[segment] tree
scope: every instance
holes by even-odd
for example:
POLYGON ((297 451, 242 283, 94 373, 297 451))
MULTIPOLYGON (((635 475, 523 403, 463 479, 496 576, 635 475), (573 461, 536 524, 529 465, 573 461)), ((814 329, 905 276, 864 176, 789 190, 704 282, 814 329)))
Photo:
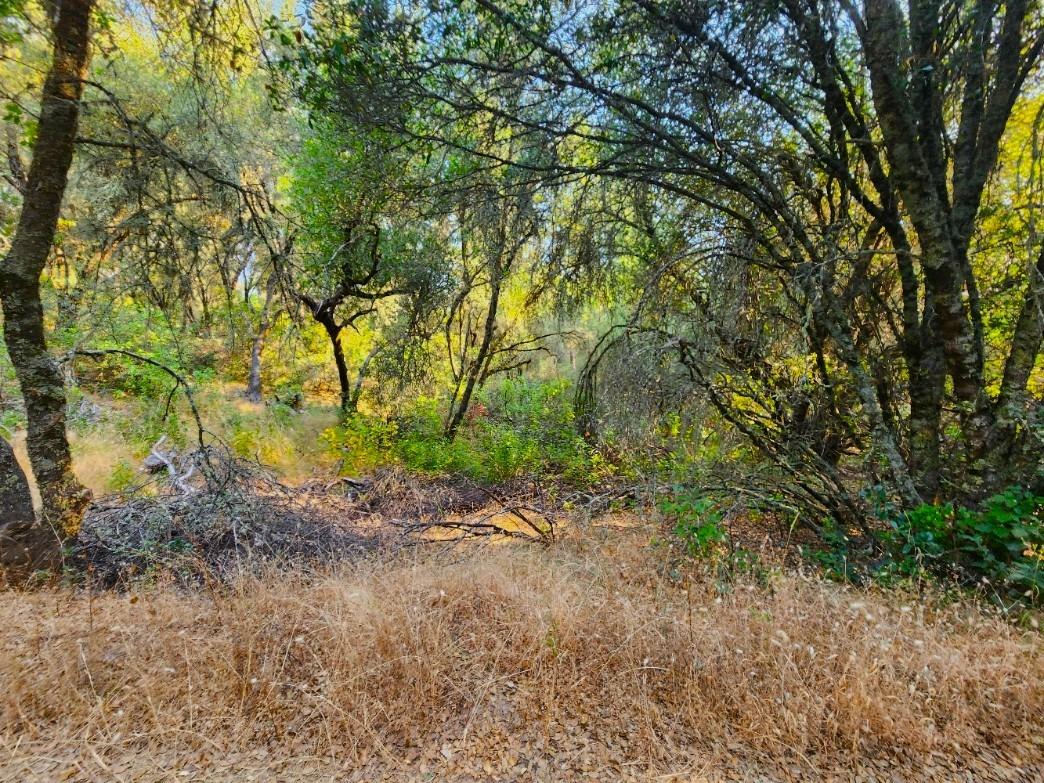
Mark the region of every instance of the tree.
MULTIPOLYGON (((453 440, 477 391, 494 375, 523 368, 530 360, 524 354, 545 349, 541 342, 552 334, 524 337, 503 318, 503 300, 524 266, 533 273, 530 283, 540 290, 551 280, 539 272, 541 208, 536 205, 539 182, 515 172, 491 171, 483 155, 472 154, 479 147, 537 158, 546 153, 539 144, 514 145, 511 126, 497 112, 466 114, 450 118, 435 136, 425 122, 440 122, 440 117, 424 117, 425 101, 417 101, 416 86, 407 86, 403 60, 414 49, 417 38, 386 5, 363 2, 321 2, 310 6, 312 25, 307 34, 279 32, 287 46, 280 64, 286 73, 293 74, 297 95, 310 110, 313 123, 332 123, 371 151, 350 177, 325 176, 324 182, 337 182, 338 198, 357 206, 388 190, 387 179, 398 179, 397 210, 420 215, 433 226, 441 223, 443 243, 456 245, 445 270, 429 269, 429 298, 420 309, 431 313, 441 304, 430 293, 455 289, 440 316, 449 388, 444 434, 453 440), (359 183, 367 183, 364 197, 358 194, 359 183)), ((343 298, 329 296, 308 306, 325 317, 329 334, 342 331, 328 314, 343 298)), ((518 100, 520 94, 507 89, 505 101, 518 100)), ((371 310, 356 309, 350 318, 365 317, 371 310)), ((536 289, 525 298, 531 304, 540 299, 536 289)), ((343 391, 348 376, 338 362, 343 391)), ((418 323, 428 320, 417 316, 408 320, 418 323)), ((507 75, 516 86, 523 80, 507 75)))
MULTIPOLYGON (((246 347, 249 396, 260 395, 262 346, 278 308, 288 302, 279 272, 293 246, 281 207, 280 179, 294 142, 287 117, 274 109, 264 92, 256 41, 227 44, 232 63, 210 61, 208 47, 195 47, 203 61, 188 68, 172 61, 160 35, 121 29, 121 48, 107 51, 91 82, 99 96, 80 131, 80 164, 75 168, 60 256, 74 273, 51 277, 75 281, 61 287, 59 305, 68 300, 68 319, 82 316, 78 325, 90 328, 95 318, 85 307, 108 310, 129 293, 144 312, 160 317, 172 337, 177 332, 208 336, 223 328, 234 348, 242 340, 246 347)), ((222 21, 228 35, 243 37, 236 18, 222 21)), ((211 11, 234 16, 235 3, 211 11)))
POLYGON ((643 184, 691 204, 689 246, 707 260, 686 273, 695 297, 686 304, 689 316, 679 321, 676 296, 644 302, 649 332, 671 345, 704 395, 787 475, 804 484, 809 503, 847 519, 865 514, 865 505, 834 454, 790 446, 790 434, 814 412, 819 431, 847 444, 845 463, 858 461, 865 485, 880 484, 904 506, 938 498, 976 500, 1010 482, 1040 482, 1039 402, 1026 398, 1024 385, 1040 355, 1038 253, 1023 267, 1020 285, 1027 293, 1013 332, 987 347, 982 314, 993 292, 982 290, 984 255, 976 239, 1009 116, 1039 65, 1044 36, 1038 7, 1031 3, 866 1, 864 5, 787 0, 781 3, 653 2, 531 5, 500 0, 480 0, 426 14, 410 6, 386 25, 388 38, 409 42, 379 50, 398 54, 395 67, 380 71, 399 93, 410 91, 418 109, 400 129, 556 184, 590 174, 643 184), (509 122, 516 147, 542 142, 556 153, 536 159, 469 142, 456 132, 464 118, 489 116, 509 122), (731 313, 707 309, 729 269, 739 286, 731 313), (1009 372, 987 377, 987 352, 1002 352, 1009 372))
MULTIPOLYGON (((56 322, 60 331, 74 324, 85 294, 97 295, 104 264, 117 263, 122 251, 136 250, 137 269, 118 269, 128 277, 136 275, 141 289, 159 308, 180 309, 191 321, 195 303, 202 304, 204 322, 209 321, 210 269, 205 269, 203 249, 213 249, 218 260, 216 272, 230 295, 243 268, 237 266, 240 246, 261 233, 273 210, 239 169, 231 174, 208 158, 217 142, 200 152, 172 139, 174 122, 162 127, 186 102, 171 101, 173 96, 201 96, 215 111, 213 83, 223 71, 209 58, 217 52, 223 69, 250 50, 243 42, 244 22, 252 16, 236 3, 205 10, 186 2, 163 3, 155 17, 164 28, 149 38, 136 29, 123 42, 135 55, 125 59, 118 48, 104 48, 105 64, 118 72, 143 51, 156 54, 151 67, 128 67, 120 84, 128 86, 128 73, 141 80, 160 70, 163 44, 176 49, 184 35, 191 41, 194 60, 180 71, 184 89, 139 90, 127 101, 88 72, 93 1, 65 0, 61 3, 15 4, 25 24, 13 26, 30 56, 37 36, 16 31, 37 29, 36 18, 43 14, 53 47, 38 112, 25 107, 4 83, 3 96, 12 100, 6 119, 8 135, 8 181, 21 198, 19 220, 0 273, 5 342, 25 401, 30 462, 43 502, 42 524, 48 535, 33 535, 33 541, 48 549, 36 558, 53 562, 62 538, 75 534, 91 495, 75 478, 66 431, 64 376, 46 346, 41 278, 49 268, 48 283, 58 295, 56 322), (33 132, 33 160, 26 173, 18 151, 18 125, 33 132), (86 86, 100 96, 84 118, 79 111, 86 86), (67 221, 60 246, 55 238, 64 198, 67 221), (86 150, 105 153, 87 156, 73 154, 86 150), (163 101, 142 107, 157 94, 163 101), (27 114, 37 122, 16 122, 27 114)), ((111 16, 99 14, 102 30, 110 31, 111 16)), ((169 77, 180 65, 175 64, 162 74, 169 77)))
MULTIPOLYGON (((341 409, 346 415, 356 410, 364 377, 380 346, 372 346, 353 380, 343 341, 344 330, 357 328, 399 304, 413 311, 406 324, 419 325, 423 320, 423 311, 437 306, 447 282, 443 252, 430 216, 425 213, 423 200, 413 200, 426 171, 408 151, 397 150, 386 136, 361 131, 319 112, 312 120, 320 130, 306 141, 297 163, 291 195, 292 209, 301 230, 297 265, 286 268, 287 284, 328 336, 337 373, 341 409)), ((396 339, 410 339, 410 327, 396 339)))
POLYGON ((28 421, 28 453, 42 500, 44 530, 53 529, 57 535, 45 536, 29 530, 33 536, 31 560, 49 560, 43 546, 56 551, 52 544, 77 531, 81 516, 91 496, 75 477, 65 427, 65 395, 63 375, 47 348, 39 281, 53 244, 62 202, 75 148, 81 96, 89 58, 90 18, 94 0, 65 0, 56 6, 52 25, 53 53, 41 100, 37 137, 25 183, 24 200, 11 248, 0 269, 0 288, 4 317, 4 337, 25 402, 28 421))
POLYGON ((538 340, 509 344, 504 341, 510 333, 498 324, 503 297, 523 256, 536 237, 540 222, 533 203, 533 191, 528 185, 505 178, 488 182, 481 188, 472 183, 467 191, 466 205, 462 204, 459 221, 461 268, 460 275, 461 285, 445 316, 444 334, 453 387, 444 431, 449 439, 454 438, 469 409, 474 392, 492 376, 522 366, 514 353, 525 345, 533 346, 538 340), (483 304, 478 310, 478 323, 474 323, 471 299, 482 289, 486 292, 483 304))

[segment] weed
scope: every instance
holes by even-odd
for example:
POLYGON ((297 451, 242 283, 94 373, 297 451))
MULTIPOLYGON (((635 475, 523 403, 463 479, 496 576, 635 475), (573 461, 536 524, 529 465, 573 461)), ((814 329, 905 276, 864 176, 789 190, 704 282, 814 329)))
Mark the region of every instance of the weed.
POLYGON ((657 503, 658 512, 673 526, 674 533, 683 543, 689 556, 706 556, 716 551, 720 551, 728 536, 722 525, 723 515, 715 502, 698 491, 676 486, 671 494, 657 503))
POLYGON ((892 518, 891 528, 883 538, 889 550, 888 572, 911 576, 925 572, 941 576, 955 576, 964 584, 978 584, 987 588, 986 592, 1002 600, 1017 600, 1028 603, 1039 603, 1044 593, 1044 499, 1018 486, 989 498, 977 509, 946 505, 925 504, 892 518))
POLYGON ((133 465, 126 459, 119 459, 112 468, 107 484, 107 488, 111 491, 116 492, 120 492, 132 486, 138 477, 137 473, 133 465))

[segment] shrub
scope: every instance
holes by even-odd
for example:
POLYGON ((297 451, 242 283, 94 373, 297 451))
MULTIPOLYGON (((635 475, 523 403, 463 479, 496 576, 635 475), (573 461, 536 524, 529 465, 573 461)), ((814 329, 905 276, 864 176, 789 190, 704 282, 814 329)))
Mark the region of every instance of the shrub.
POLYGON ((570 399, 567 382, 536 382, 508 379, 491 391, 484 391, 472 408, 482 413, 469 418, 452 441, 445 437, 440 401, 431 397, 415 400, 403 414, 391 421, 359 413, 323 434, 327 445, 341 456, 345 470, 357 472, 395 461, 410 470, 428 473, 457 473, 482 482, 501 482, 524 475, 552 475, 577 484, 611 475, 612 466, 596 458, 592 449, 573 431, 570 399))
POLYGON ((658 502, 657 507, 660 513, 673 527, 673 532, 683 543, 688 554, 692 556, 705 556, 721 549, 728 537, 722 525, 723 514, 714 501, 697 491, 676 486, 672 494, 658 502))
POLYGON ((120 459, 115 464, 112 469, 107 483, 107 487, 110 491, 119 492, 126 490, 133 485, 138 477, 138 475, 133 465, 127 459, 120 459))
POLYGON ((950 505, 924 504, 895 517, 885 539, 891 558, 887 565, 888 571, 908 575, 924 571, 938 575, 955 576, 964 584, 979 582, 990 587, 996 597, 1038 603, 1044 595, 1044 497, 1035 495, 1019 486, 987 499, 979 509, 972 509, 950 505))
POLYGON ((259 455, 262 447, 262 442, 259 434, 250 424, 239 417, 233 417, 228 424, 230 431, 228 438, 228 442, 234 453, 241 458, 251 459, 259 455))
POLYGON ((396 425, 373 416, 358 414, 322 432, 321 437, 329 449, 339 456, 341 473, 355 474, 372 469, 388 462, 392 450, 391 443, 397 432, 396 425))
POLYGON ((552 473, 574 483, 584 483, 605 475, 608 471, 605 465, 599 465, 598 476, 594 474, 593 449, 575 432, 570 383, 566 380, 536 381, 508 378, 482 396, 489 415, 473 425, 487 461, 487 477, 492 480, 501 480, 529 473, 552 473))

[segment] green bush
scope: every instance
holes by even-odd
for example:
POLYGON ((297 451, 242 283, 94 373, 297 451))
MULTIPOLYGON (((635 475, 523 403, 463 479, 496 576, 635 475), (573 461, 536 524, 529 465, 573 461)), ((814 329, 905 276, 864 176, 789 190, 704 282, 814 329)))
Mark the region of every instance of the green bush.
POLYGON ((891 527, 884 539, 890 555, 887 571, 904 575, 913 575, 923 572, 956 577, 965 584, 981 583, 999 598, 1037 603, 1044 597, 1044 497, 1035 495, 1020 487, 1014 487, 985 501, 979 509, 972 509, 950 505, 925 504, 892 518, 891 527))
POLYGON ((152 398, 146 397, 129 401, 120 410, 118 414, 111 417, 117 431, 123 440, 129 443, 136 444, 145 450, 165 435, 169 444, 180 448, 186 444, 186 429, 188 418, 183 421, 180 407, 175 397, 169 409, 165 406, 169 385, 165 393, 152 398))
POLYGON ((343 474, 354 475, 368 471, 392 461, 393 445, 398 429, 396 423, 386 421, 378 417, 362 414, 356 414, 337 425, 324 430, 321 437, 329 449, 335 453, 340 461, 340 469, 343 474))
MULTIPOLYGON (((656 505, 661 517, 672 526, 672 533, 681 542, 684 558, 690 565, 695 563, 714 579, 715 588, 722 593, 732 591, 737 583, 753 581, 764 587, 768 584, 770 573, 757 553, 735 545, 724 524, 725 514, 719 502, 696 489, 676 484, 667 495, 659 499, 656 505)), ((671 573, 679 579, 686 570, 677 562, 671 573)))
POLYGON ((409 409, 390 422, 372 416, 356 415, 325 434, 328 445, 340 453, 348 470, 356 471, 395 461, 410 470, 428 473, 459 473, 482 482, 501 482, 524 475, 554 475, 578 483, 589 480, 596 466, 600 476, 607 472, 607 467, 596 461, 589 446, 574 433, 568 384, 560 381, 545 383, 509 379, 477 396, 472 410, 479 413, 465 422, 453 440, 445 438, 442 404, 435 398, 422 398, 413 402, 409 409))
POLYGON ((489 415, 476 421, 472 428, 486 457, 488 479, 501 480, 525 474, 547 473, 562 477, 573 483, 584 483, 598 478, 608 470, 604 464, 595 465, 593 449, 575 432, 571 385, 567 380, 535 381, 520 379, 506 379, 480 397, 480 403, 486 407, 489 415))
POLYGON ((727 534, 722 525, 723 514, 715 502, 698 491, 675 487, 671 494, 657 503, 657 508, 660 513, 673 527, 674 534, 682 541, 688 554, 692 556, 705 556, 721 549, 727 539, 727 534))
POLYGON ((477 444, 485 459, 481 470, 484 478, 493 481, 504 481, 521 475, 539 473, 554 457, 549 453, 541 453, 540 442, 529 433, 501 425, 484 424, 479 429, 477 444))
POLYGON ((112 469, 107 483, 107 487, 110 491, 117 492, 121 492, 132 486, 139 477, 133 465, 125 459, 120 459, 115 464, 112 469))
POLYGON ((262 437, 258 430, 254 428, 253 423, 246 421, 242 416, 234 415, 229 418, 227 424, 229 431, 227 438, 228 443, 234 453, 241 458, 251 459, 258 455, 262 447, 262 437))

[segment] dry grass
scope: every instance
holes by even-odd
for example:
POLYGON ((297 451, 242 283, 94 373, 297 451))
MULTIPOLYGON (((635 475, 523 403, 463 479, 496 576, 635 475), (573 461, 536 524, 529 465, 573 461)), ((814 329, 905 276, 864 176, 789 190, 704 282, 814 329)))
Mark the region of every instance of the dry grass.
POLYGON ((186 779, 224 780, 213 766, 252 752, 251 759, 315 757, 315 778, 286 775, 278 779, 376 779, 375 769, 410 780, 648 779, 666 771, 704 769, 705 776, 740 764, 817 775, 840 762, 848 768, 905 749, 905 763, 922 768, 941 752, 956 769, 986 758, 1016 770, 1010 779, 1034 779, 1044 707, 1044 665, 1038 640, 961 605, 926 609, 793 576, 776 576, 769 588, 742 587, 722 596, 699 579, 686 587, 659 575, 656 556, 639 547, 639 537, 615 532, 612 544, 560 545, 551 551, 509 546, 402 556, 390 563, 370 562, 322 575, 250 579, 211 593, 179 593, 160 586, 137 594, 5 593, 2 602, 0 777, 47 780, 107 769, 115 780, 170 779, 191 758, 186 779), (148 760, 171 777, 147 777, 133 771, 148 760), (340 776, 317 771, 336 757, 340 776))

